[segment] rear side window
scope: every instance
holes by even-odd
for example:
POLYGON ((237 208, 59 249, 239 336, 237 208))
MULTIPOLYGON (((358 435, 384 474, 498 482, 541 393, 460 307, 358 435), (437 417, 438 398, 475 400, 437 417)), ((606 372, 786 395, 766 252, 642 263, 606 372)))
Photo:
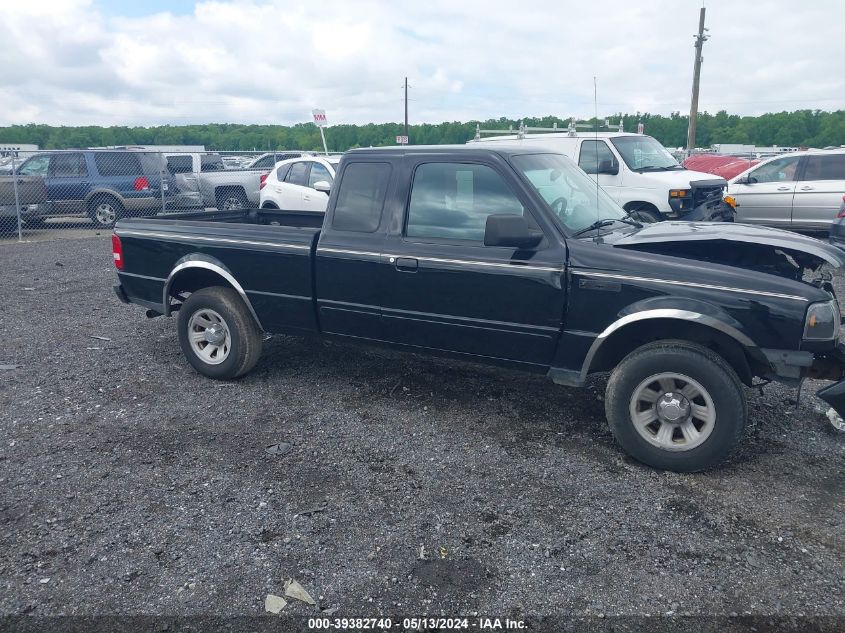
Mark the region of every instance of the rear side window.
POLYGON ((276 177, 277 181, 282 182, 284 181, 287 174, 291 167, 290 163, 281 165, 276 172, 276 177))
POLYGON ((271 168, 275 162, 275 158, 273 155, 269 155, 262 158, 258 160, 253 164, 252 169, 260 169, 271 168))
POLYGON ((202 172, 217 171, 225 170, 225 165, 220 155, 204 155, 200 157, 200 168, 202 172))
POLYGON ((88 175, 83 155, 78 153, 63 153, 54 155, 51 162, 50 169, 51 175, 55 177, 80 177, 88 175))
POLYGON ((409 208, 406 233, 407 237, 433 238, 483 242, 487 217, 494 214, 524 214, 524 208, 519 200, 499 174, 490 167, 478 164, 431 163, 419 165, 414 176, 409 208))
POLYGON ((171 173, 174 174, 189 173, 193 171, 192 157, 189 155, 182 155, 178 156, 169 156, 167 159, 168 166, 171 173))
POLYGON ((840 180, 845 181, 845 154, 832 154, 824 156, 807 156, 807 162, 802 179, 805 181, 828 180, 840 180))
POLYGON ((138 175, 143 173, 138 155, 130 152, 98 152, 94 154, 94 161, 98 171, 101 176, 123 176, 138 175))
POLYGON ((332 224, 333 229, 360 232, 373 232, 378 228, 390 180, 391 168, 389 163, 362 162, 348 165, 340 182, 332 224))
POLYGON ((293 163, 285 179, 286 182, 296 185, 307 186, 307 172, 308 164, 305 162, 302 161, 293 163))

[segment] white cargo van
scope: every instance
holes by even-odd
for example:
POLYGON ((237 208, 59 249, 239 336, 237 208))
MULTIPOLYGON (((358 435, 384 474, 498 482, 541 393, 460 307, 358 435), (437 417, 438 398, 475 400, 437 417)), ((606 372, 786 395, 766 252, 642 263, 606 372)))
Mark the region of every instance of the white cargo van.
POLYGON ((475 139, 468 142, 490 146, 503 142, 522 142, 564 154, 570 157, 627 211, 635 212, 640 218, 647 220, 681 219, 694 220, 719 219, 732 220, 734 211, 723 200, 727 180, 706 173, 687 170, 655 139, 647 135, 623 132, 621 124, 617 126, 604 123, 610 131, 593 131, 591 126, 571 122, 568 128, 541 128, 521 126, 514 130, 477 130, 475 139), (489 138, 483 137, 490 134, 496 135, 489 138))

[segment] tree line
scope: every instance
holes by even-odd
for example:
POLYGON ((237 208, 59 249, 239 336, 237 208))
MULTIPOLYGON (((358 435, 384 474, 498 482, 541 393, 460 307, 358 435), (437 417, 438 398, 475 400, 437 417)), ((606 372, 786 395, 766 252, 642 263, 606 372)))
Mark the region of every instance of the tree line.
MULTIPOLYGON (((277 150, 281 149, 322 150, 322 143, 318 129, 310 123, 300 123, 290 126, 276 125, 220 124, 139 127, 117 126, 54 126, 35 124, 0 127, 0 143, 33 143, 44 149, 59 149, 122 145, 202 145, 211 150, 277 150)), ((819 147, 845 145, 845 111, 799 110, 751 116, 732 115, 724 111, 700 114, 697 123, 697 145, 704 148, 717 143, 819 147)), ((570 119, 547 115, 541 118, 507 119, 410 125, 409 134, 411 144, 463 143, 474 137, 477 124, 483 129, 505 129, 523 122, 526 126, 549 127, 566 127, 570 119)), ((352 148, 395 144, 395 137, 405 132, 401 123, 371 123, 362 125, 335 125, 325 130, 329 150, 342 151, 352 148)), ((686 143, 688 117, 677 113, 667 116, 644 113, 620 114, 608 117, 611 123, 622 121, 625 131, 636 131, 638 122, 644 124, 646 133, 656 138, 668 148, 681 147, 686 143)))

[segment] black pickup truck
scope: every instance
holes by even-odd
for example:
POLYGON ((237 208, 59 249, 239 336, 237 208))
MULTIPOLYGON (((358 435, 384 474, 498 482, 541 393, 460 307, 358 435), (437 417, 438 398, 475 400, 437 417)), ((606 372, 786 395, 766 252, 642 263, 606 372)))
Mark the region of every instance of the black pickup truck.
MULTIPOLYGON (((782 231, 738 224, 669 222, 643 226, 632 220, 567 157, 521 145, 496 147, 448 146, 354 150, 342 158, 325 214, 261 210, 200 213, 118 221, 113 238, 118 298, 147 308, 147 316, 178 314, 178 334, 184 355, 196 370, 212 378, 234 379, 248 372, 259 359, 264 333, 313 335, 394 346, 419 353, 434 353, 543 373, 560 385, 583 386, 592 373, 610 372, 605 402, 611 430, 622 447, 640 461, 659 468, 688 472, 703 469, 722 461, 739 442, 748 416, 744 388, 757 377, 797 384, 806 377, 841 381, 845 372, 845 349, 838 344, 841 316, 827 270, 845 265, 844 252, 817 240, 782 231)), ((845 380, 818 392, 836 411, 845 412, 845 380)))

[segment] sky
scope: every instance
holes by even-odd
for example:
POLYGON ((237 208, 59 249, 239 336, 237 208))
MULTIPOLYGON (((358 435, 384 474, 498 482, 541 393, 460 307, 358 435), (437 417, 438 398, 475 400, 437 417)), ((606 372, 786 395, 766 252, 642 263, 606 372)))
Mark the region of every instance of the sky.
MULTIPOLYGON (((685 0, 605 0, 601 2, 466 0, 143 0, 0 0, 0 125, 36 123, 59 125, 143 125, 205 123, 293 123, 310 121, 312 108, 325 108, 330 124, 401 121, 403 116, 403 79, 409 77, 409 117, 411 124, 553 115, 586 118, 594 113, 593 76, 597 84, 598 113, 603 117, 617 112, 688 113, 700 1, 685 0)), ((845 109, 844 37, 845 3, 840 0, 706 0, 709 39, 704 46, 700 110, 748 114, 799 109, 845 109)))

